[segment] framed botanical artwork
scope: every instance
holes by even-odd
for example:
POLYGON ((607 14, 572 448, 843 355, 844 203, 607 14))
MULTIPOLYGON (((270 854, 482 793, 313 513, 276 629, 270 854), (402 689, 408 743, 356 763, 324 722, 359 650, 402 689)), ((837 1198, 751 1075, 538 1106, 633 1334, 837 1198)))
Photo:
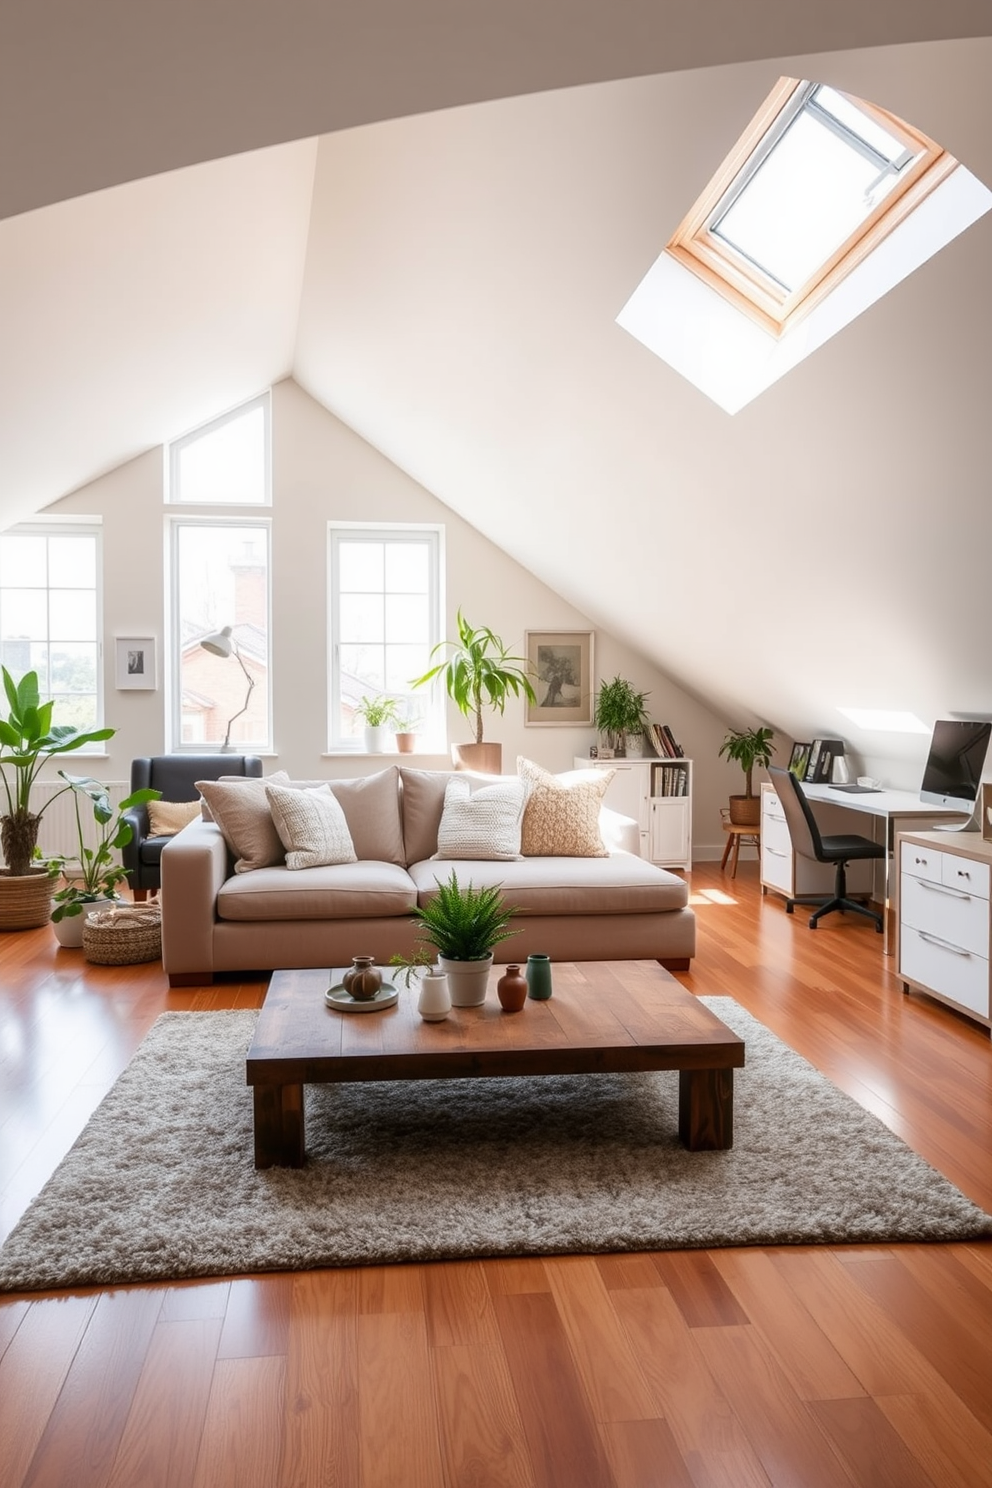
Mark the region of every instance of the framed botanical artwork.
POLYGON ((116 637, 116 689, 153 690, 157 689, 156 662, 156 648, 154 638, 116 637))
POLYGON ((525 636, 526 669, 536 694, 536 703, 526 702, 526 726, 591 726, 593 718, 594 633, 590 631, 526 631, 525 636))
POLYGON ((788 769, 801 782, 805 780, 810 756, 811 746, 810 742, 796 742, 793 746, 788 769))

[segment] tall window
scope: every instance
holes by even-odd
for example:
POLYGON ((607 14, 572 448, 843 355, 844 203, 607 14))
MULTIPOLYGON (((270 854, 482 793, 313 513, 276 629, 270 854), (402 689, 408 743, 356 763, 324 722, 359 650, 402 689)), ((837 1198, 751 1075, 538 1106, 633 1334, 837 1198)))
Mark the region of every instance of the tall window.
POLYGON ((354 711, 361 698, 385 694, 397 700, 401 711, 416 719, 426 747, 440 747, 444 736, 443 705, 430 693, 413 691, 410 680, 428 670, 431 649, 440 638, 440 529, 423 527, 403 528, 386 525, 363 528, 331 524, 329 560, 329 739, 331 749, 360 748, 364 724, 354 711))
POLYGON ((186 504, 215 505, 263 505, 271 502, 270 415, 270 394, 265 394, 214 420, 173 443, 170 448, 170 501, 186 504))
POLYGON ((269 525, 261 522, 217 522, 176 519, 172 525, 172 736, 177 748, 218 747, 226 742, 237 752, 271 749, 269 618, 269 525))
POLYGON ((22 526, 0 534, 0 658, 16 680, 32 669, 38 673, 41 696, 54 700, 53 723, 87 730, 102 727, 100 576, 100 528, 69 524, 56 526, 22 526))

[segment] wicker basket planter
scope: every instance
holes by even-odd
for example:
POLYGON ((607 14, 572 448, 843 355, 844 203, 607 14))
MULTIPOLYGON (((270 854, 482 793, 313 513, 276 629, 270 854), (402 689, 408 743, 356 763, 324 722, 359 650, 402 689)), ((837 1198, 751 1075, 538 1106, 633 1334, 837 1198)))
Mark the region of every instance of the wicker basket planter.
POLYGON ((49 922, 52 907, 53 881, 44 869, 24 875, 12 875, 4 868, 0 873, 0 931, 37 928, 49 922))
POLYGON ((160 959, 161 953, 161 911, 158 905, 126 905, 107 910, 91 912, 86 919, 82 940, 84 956, 91 963, 103 965, 128 965, 160 959))
POLYGON ((760 797, 754 796, 731 795, 729 799, 730 821, 737 825, 759 827, 761 816, 761 806, 760 797))

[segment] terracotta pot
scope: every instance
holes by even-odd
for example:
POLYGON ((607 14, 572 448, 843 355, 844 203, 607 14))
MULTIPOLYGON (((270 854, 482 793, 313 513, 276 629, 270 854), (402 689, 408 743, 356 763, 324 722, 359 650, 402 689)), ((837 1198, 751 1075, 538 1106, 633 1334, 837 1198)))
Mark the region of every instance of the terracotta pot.
POLYGON ((761 805, 759 796, 748 797, 737 795, 733 795, 729 798, 730 820, 735 825, 758 827, 760 824, 761 805))
POLYGON ((456 770, 469 770, 479 773, 498 775, 502 773, 502 752, 501 743, 485 743, 479 744, 452 744, 451 755, 456 770))
POLYGON ((414 732, 396 732, 395 739, 398 752, 406 754, 415 752, 418 735, 414 732))

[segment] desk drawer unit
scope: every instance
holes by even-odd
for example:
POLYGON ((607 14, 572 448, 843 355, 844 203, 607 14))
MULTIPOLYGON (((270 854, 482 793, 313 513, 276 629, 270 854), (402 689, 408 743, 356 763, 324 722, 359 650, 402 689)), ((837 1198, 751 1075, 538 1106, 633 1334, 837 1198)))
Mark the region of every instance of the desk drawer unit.
POLYGON ((909 841, 900 842, 900 919, 899 974, 904 980, 988 1022, 990 1013, 989 976, 990 929, 990 863, 909 841))
MULTIPOLYGON (((761 802, 760 852, 760 878, 763 891, 773 890, 791 898, 795 896, 828 896, 833 893, 835 874, 833 865, 819 863, 794 853, 785 815, 776 791, 768 783, 762 785, 761 802)), ((872 889, 872 867, 870 863, 856 861, 849 866, 848 877, 849 891, 856 894, 870 893, 872 889)), ((831 823, 821 829, 825 832, 853 830, 848 826, 831 823)), ((828 809, 824 814, 829 818, 832 814, 828 809)))

